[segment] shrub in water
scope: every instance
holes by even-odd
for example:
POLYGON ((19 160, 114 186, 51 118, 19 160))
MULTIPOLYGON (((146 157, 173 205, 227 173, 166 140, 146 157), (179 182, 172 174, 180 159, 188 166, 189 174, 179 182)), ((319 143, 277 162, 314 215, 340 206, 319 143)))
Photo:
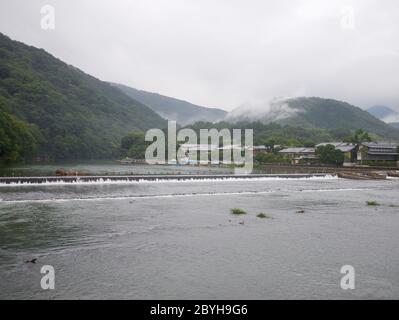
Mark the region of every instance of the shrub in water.
POLYGON ((247 213, 243 210, 238 208, 233 208, 229 210, 232 212, 230 213, 238 215, 245 214, 247 213))

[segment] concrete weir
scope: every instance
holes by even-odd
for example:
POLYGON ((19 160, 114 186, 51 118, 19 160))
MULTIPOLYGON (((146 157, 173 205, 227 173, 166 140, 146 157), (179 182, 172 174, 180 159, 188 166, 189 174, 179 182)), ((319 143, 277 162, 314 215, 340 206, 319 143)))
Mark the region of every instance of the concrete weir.
POLYGON ((322 177, 326 176, 329 174, 317 173, 312 174, 259 174, 237 175, 232 174, 214 175, 134 175, 102 176, 53 176, 31 177, 0 177, 0 183, 5 184, 16 184, 58 182, 86 182, 103 180, 106 181, 146 181, 169 180, 193 180, 216 179, 241 179, 264 178, 299 178, 322 177))

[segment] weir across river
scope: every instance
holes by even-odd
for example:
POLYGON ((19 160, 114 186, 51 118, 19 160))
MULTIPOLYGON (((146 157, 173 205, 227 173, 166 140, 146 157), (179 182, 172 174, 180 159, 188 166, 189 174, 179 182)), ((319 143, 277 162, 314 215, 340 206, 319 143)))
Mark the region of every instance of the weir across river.
POLYGON ((169 180, 194 180, 239 179, 268 178, 299 178, 322 177, 330 175, 323 173, 301 174, 294 174, 251 174, 245 175, 223 174, 194 175, 190 174, 168 175, 116 175, 112 176, 106 175, 98 176, 100 175, 84 176, 51 176, 29 177, 0 177, 0 183, 5 184, 24 184, 35 183, 60 182, 84 182, 107 181, 146 181, 169 180))

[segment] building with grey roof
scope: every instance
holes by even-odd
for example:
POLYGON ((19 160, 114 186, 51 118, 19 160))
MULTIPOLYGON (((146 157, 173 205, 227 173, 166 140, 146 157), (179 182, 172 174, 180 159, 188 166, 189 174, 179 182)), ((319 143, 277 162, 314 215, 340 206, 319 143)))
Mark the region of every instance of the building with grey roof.
POLYGON ((357 155, 357 159, 359 162, 366 161, 398 161, 398 144, 394 143, 381 142, 375 143, 377 142, 363 142, 359 147, 357 155))

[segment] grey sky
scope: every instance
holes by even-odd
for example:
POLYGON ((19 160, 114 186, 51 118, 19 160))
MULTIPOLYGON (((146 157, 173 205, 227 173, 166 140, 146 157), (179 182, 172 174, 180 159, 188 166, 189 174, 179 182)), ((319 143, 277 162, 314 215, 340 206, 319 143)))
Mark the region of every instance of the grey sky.
POLYGON ((0 0, 0 31, 14 39, 45 49, 57 57, 103 80, 117 82, 138 88, 187 100, 201 105, 218 107, 230 110, 240 105, 267 100, 272 97, 319 96, 344 100, 362 107, 383 104, 399 110, 399 3, 395 0, 298 1, 174 0, 116 0, 110 1, 88 0, 41 1, 31 0, 0 0), (55 30, 42 30, 40 26, 40 8, 47 3, 55 7, 56 21, 55 30), (354 9, 354 28, 351 23, 342 25, 343 12, 348 12, 348 7, 354 9))

